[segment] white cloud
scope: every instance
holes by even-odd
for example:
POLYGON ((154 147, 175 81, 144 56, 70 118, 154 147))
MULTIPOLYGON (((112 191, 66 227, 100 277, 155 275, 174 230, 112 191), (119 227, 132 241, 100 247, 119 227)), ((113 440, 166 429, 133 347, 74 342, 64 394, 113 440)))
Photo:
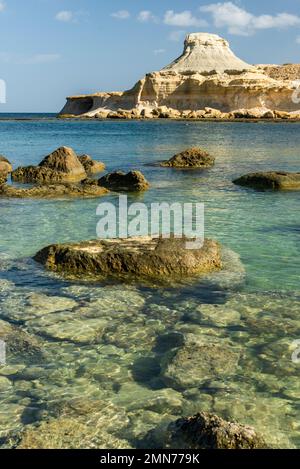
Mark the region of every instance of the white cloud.
POLYGON ((158 18, 154 15, 153 14, 151 11, 147 10, 143 10, 142 12, 141 10, 137 17, 138 21, 143 22, 158 22, 158 18))
POLYGON ((2 1, 0 1, 0 12, 4 11, 5 7, 6 9, 6 4, 2 1))
POLYGON ((296 39, 296 43, 299 44, 300 44, 300 37, 299 35, 296 39))
POLYGON ((276 28, 285 28, 300 25, 300 18, 299 16, 286 13, 282 13, 275 15, 267 15, 267 14, 256 16, 250 13, 244 9, 231 2, 221 2, 200 7, 200 11, 206 13, 211 13, 215 27, 220 28, 226 28, 230 34, 241 35, 248 35, 252 34, 257 30, 276 28))
POLYGON ((207 22, 204 20, 196 17, 190 12, 192 11, 187 10, 180 13, 176 13, 172 10, 167 10, 164 17, 164 22, 165 24, 170 26, 185 27, 195 26, 200 27, 204 26, 203 27, 207 26, 207 22))
POLYGON ((129 11, 125 10, 120 10, 111 14, 112 17, 121 20, 125 20, 130 18, 130 14, 129 11))
POLYGON ((185 36, 186 32, 185 30, 173 30, 169 35, 169 40, 176 42, 177 42, 181 41, 184 36, 185 36))
POLYGON ((56 61, 60 59, 62 57, 58 54, 36 54, 28 57, 24 57, 16 61, 17 64, 31 65, 42 64, 51 63, 56 61))
POLYGON ((166 49, 157 49, 153 51, 155 55, 159 55, 165 53, 166 51, 166 49))
POLYGON ((70 22, 74 19, 74 15, 72 11, 68 11, 66 9, 65 11, 61 11, 57 13, 55 17, 56 19, 57 20, 63 22, 70 22))

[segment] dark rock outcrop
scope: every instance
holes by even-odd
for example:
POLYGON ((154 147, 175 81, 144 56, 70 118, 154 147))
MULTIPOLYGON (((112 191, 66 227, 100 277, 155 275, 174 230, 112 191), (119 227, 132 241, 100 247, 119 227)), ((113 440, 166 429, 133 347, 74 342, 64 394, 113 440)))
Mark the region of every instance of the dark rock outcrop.
POLYGON ((43 185, 39 185, 29 188, 19 188, 5 184, 0 185, 0 198, 45 198, 72 197, 81 197, 90 198, 103 196, 109 192, 106 188, 100 187, 96 184, 91 184, 88 180, 87 182, 83 181, 82 183, 77 185, 73 184, 61 184, 43 185))
POLYGON ((242 186, 251 187, 256 189, 265 190, 300 190, 300 172, 295 173, 291 172, 259 172, 257 173, 253 173, 247 174, 233 181, 234 184, 242 186))
POLYGON ((93 276, 99 278, 113 277, 118 278, 152 279, 183 278, 213 271, 221 268, 220 247, 218 243, 212 240, 206 240, 202 248, 196 249, 186 249, 187 239, 174 238, 170 239, 153 239, 149 237, 137 237, 139 238, 96 240, 72 244, 51 245, 38 252, 33 259, 44 265, 50 270, 74 276, 93 276))
POLYGON ((179 449, 201 450, 210 449, 263 449, 267 447, 266 443, 260 435, 256 432, 254 428, 236 423, 228 422, 213 414, 202 412, 190 418, 182 418, 171 424, 168 429, 169 434, 166 448, 179 449))
POLYGON ((79 160, 83 166, 87 174, 90 175, 99 173, 105 170, 105 164, 99 161, 96 161, 91 158, 91 156, 87 155, 82 155, 78 157, 79 160))
POLYGON ((205 151, 200 148, 191 148, 184 151, 172 157, 170 160, 160 163, 160 166, 166 167, 179 168, 201 168, 205 169, 210 167, 214 165, 215 158, 205 151))
POLYGON ((99 179, 99 185, 107 188, 114 191, 124 191, 133 192, 144 191, 149 189, 150 185, 144 176, 140 171, 131 171, 126 174, 120 171, 117 171, 106 175, 99 179))
POLYGON ((85 179, 87 175, 85 170, 74 151, 70 148, 66 147, 60 147, 52 153, 44 158, 41 163, 37 166, 20 167, 12 172, 12 180, 16 182, 27 183, 32 183, 47 184, 63 182, 77 182, 85 179))

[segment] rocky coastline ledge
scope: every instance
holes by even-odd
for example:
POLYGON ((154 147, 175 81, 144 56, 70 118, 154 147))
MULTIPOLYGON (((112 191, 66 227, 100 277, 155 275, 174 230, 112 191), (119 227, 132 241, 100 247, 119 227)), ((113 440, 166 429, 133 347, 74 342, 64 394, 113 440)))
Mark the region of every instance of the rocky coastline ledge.
POLYGON ((293 64, 280 66, 270 65, 251 65, 238 58, 232 51, 227 41, 215 34, 201 33, 193 33, 186 36, 183 54, 169 65, 156 72, 148 73, 129 90, 122 92, 101 92, 89 95, 72 96, 67 98, 67 103, 58 116, 62 118, 131 119, 150 119, 161 118, 184 119, 239 120, 273 119, 300 120, 300 112, 299 93, 300 65, 293 64))

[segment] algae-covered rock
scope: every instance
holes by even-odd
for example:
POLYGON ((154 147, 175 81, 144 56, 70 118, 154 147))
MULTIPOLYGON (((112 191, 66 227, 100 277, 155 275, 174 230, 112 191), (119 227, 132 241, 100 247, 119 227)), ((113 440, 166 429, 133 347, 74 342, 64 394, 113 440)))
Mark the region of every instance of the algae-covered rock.
POLYGON ((87 175, 84 168, 73 149, 66 147, 61 147, 56 150, 44 158, 38 166, 19 167, 19 168, 12 172, 12 180, 16 182, 27 183, 33 183, 48 184, 62 182, 75 182, 83 180, 87 175))
POLYGON ((256 432, 254 428, 236 423, 228 422, 213 414, 202 412, 190 418, 182 418, 171 424, 168 429, 169 435, 166 447, 174 449, 188 449, 192 450, 205 449, 262 449, 267 447, 263 438, 256 432))
POLYGON ((99 185, 108 189, 117 191, 140 192, 149 189, 150 185, 143 174, 139 171, 131 171, 126 174, 121 171, 117 171, 106 175, 99 179, 99 185))
POLYGON ((78 157, 79 160, 83 166, 85 170, 88 175, 96 174, 105 170, 105 164, 99 161, 93 160, 91 156, 85 154, 78 157))
POLYGON ((217 340, 212 337, 208 339, 190 334, 186 334, 182 339, 182 344, 169 352, 163 357, 162 364, 162 379, 169 385, 177 389, 182 389, 191 388, 202 385, 206 380, 229 376, 235 373, 240 357, 239 351, 232 345, 226 342, 217 340))
POLYGON ((160 166, 166 167, 177 168, 201 168, 205 169, 210 167, 214 165, 215 158, 205 151, 200 148, 194 147, 186 150, 172 157, 170 160, 160 163, 160 166))
POLYGON ((187 239, 175 238, 168 239, 145 237, 89 241, 73 244, 51 245, 38 252, 33 259, 46 266, 49 270, 74 275, 91 275, 104 278, 108 277, 145 278, 172 278, 198 275, 216 270, 221 268, 220 247, 218 243, 212 240, 206 239, 203 246, 193 249, 186 249, 187 239))
POLYGON ((7 198, 32 198, 51 199, 64 197, 77 198, 75 197, 92 198, 100 197, 107 194, 109 191, 103 187, 100 187, 96 184, 92 184, 84 181, 78 185, 72 184, 62 184, 40 185, 28 188, 23 188, 7 185, 0 185, 0 197, 7 198))
POLYGON ((7 175, 13 171, 13 168, 11 164, 7 158, 2 155, 0 155, 0 181, 1 183, 1 179, 6 179, 7 175))
POLYGON ((247 174, 233 181, 234 184, 242 186, 250 187, 255 189, 266 190, 300 190, 300 172, 274 172, 260 172, 247 174))

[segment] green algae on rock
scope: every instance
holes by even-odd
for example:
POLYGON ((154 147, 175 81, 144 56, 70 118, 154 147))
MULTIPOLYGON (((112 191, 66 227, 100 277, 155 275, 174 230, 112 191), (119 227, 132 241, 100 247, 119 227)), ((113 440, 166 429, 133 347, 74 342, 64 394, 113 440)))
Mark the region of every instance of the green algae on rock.
POLYGON ((266 172, 250 173, 243 176, 233 181, 233 183, 237 185, 249 187, 260 190, 300 190, 300 172, 278 172, 275 171, 271 172, 266 172))
POLYGON ((5 184, 0 185, 0 198, 15 198, 19 199, 22 198, 51 199, 63 197, 76 198, 76 197, 91 198, 100 197, 109 193, 109 191, 103 187, 102 187, 84 181, 79 184, 63 184, 39 185, 28 188, 21 188, 5 184))
POLYGON ((182 169, 197 168, 197 169, 201 168, 205 169, 209 168, 213 166, 215 161, 215 158, 205 151, 200 148, 194 147, 183 151, 181 153, 177 154, 167 161, 160 163, 160 166, 165 167, 177 168, 182 169))
POLYGON ((44 265, 48 269, 60 273, 83 276, 93 276, 105 278, 110 277, 162 279, 167 278, 178 278, 198 275, 221 269, 220 245, 215 241, 206 239, 203 246, 197 249, 186 249, 186 242, 191 240, 184 238, 172 238, 168 239, 145 237, 135 238, 87 241, 79 243, 51 245, 41 250, 34 256, 34 260, 44 265))

